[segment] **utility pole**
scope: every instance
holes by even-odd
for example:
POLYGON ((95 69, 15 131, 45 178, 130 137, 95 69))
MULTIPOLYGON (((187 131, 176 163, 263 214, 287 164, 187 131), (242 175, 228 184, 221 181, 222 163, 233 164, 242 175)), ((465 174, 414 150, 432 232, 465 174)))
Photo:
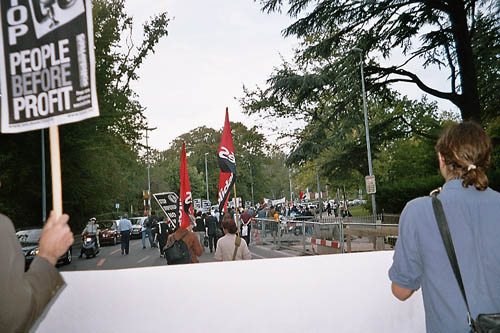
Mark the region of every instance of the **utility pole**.
POLYGON ((154 128, 146 128, 148 127, 145 128, 146 132, 146 139, 147 157, 147 161, 148 181, 148 205, 149 215, 151 215, 151 190, 150 171, 150 165, 149 154, 148 135, 148 131, 152 131, 157 129, 156 127, 154 128))
MULTIPOLYGON (((373 172, 372 163, 370 142, 368 122, 367 109, 366 95, 364 75, 363 60, 363 49, 359 48, 353 48, 352 51, 359 52, 360 56, 360 70, 361 74, 362 94, 363 99, 364 119, 366 136, 367 152, 368 163, 369 171, 369 176, 373 176, 373 172)), ((375 194, 373 193, 371 194, 372 208, 373 220, 376 225, 379 221, 377 220, 376 205, 375 194)), ((379 250, 383 249, 384 245, 382 237, 377 237, 376 244, 376 249, 379 250)))
POLYGON ((209 201, 209 193, 208 176, 207 159, 208 152, 207 152, 204 154, 205 158, 205 165, 206 181, 206 187, 207 201, 209 201))
POLYGON ((252 201, 251 206, 254 206, 254 196, 253 179, 253 174, 251 164, 252 163, 248 162, 250 172, 251 180, 251 199, 252 201))
POLYGON ((321 222, 322 214, 322 200, 320 184, 319 173, 319 169, 317 166, 316 168, 317 184, 318 188, 319 202, 320 216, 320 220, 321 222))

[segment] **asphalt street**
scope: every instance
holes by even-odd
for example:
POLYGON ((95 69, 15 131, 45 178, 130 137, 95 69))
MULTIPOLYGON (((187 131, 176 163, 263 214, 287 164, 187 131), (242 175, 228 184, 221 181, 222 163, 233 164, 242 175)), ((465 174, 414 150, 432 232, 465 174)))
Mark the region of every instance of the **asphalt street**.
MULTIPOLYGON (((130 250, 128 255, 122 255, 120 244, 107 246, 107 245, 101 246, 100 251, 97 256, 87 259, 83 255, 83 258, 78 258, 80 251, 81 245, 76 243, 73 247, 73 259, 72 263, 59 267, 60 271, 100 270, 121 269, 167 265, 166 260, 161 257, 157 248, 151 248, 146 240, 147 247, 143 250, 141 239, 135 239, 130 241, 130 250)), ((292 251, 280 250, 276 250, 273 246, 267 245, 256 245, 250 244, 249 249, 252 255, 252 259, 261 259, 287 257, 292 257, 300 254, 292 251)), ((199 258, 200 263, 215 262, 214 255, 206 248, 204 253, 199 258)))

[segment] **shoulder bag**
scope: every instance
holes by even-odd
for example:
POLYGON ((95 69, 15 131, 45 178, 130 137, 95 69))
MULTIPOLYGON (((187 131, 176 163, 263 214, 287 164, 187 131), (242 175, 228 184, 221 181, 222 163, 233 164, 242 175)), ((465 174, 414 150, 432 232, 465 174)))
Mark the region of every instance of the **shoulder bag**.
POLYGON ((452 240, 445 214, 444 213, 441 201, 437 197, 437 193, 432 193, 432 204, 437 223, 450 263, 464 299, 467 311, 468 322, 472 332, 477 333, 481 333, 485 332, 490 333, 500 333, 500 313, 492 314, 479 314, 476 320, 472 319, 461 275, 452 240))

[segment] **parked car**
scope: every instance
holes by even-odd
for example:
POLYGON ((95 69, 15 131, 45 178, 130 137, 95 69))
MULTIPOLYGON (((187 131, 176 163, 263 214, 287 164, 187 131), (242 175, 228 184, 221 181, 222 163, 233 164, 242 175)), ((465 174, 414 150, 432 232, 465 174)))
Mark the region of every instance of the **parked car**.
POLYGON ((134 217, 130 218, 131 224, 132 222, 132 227, 131 231, 130 236, 131 239, 136 238, 141 238, 142 236, 142 230, 144 221, 146 220, 147 216, 142 216, 144 217, 134 217))
POLYGON ((100 232, 99 233, 99 241, 101 245, 106 244, 110 244, 115 245, 121 241, 121 233, 118 232, 118 224, 117 220, 104 220, 98 222, 100 232))
MULTIPOLYGON (((38 254, 39 248, 39 240, 42 232, 42 228, 31 228, 17 231, 16 234, 20 242, 23 251, 25 256, 25 272, 29 267, 34 258, 38 254)), ((72 247, 70 246, 66 252, 58 260, 57 264, 70 264, 72 261, 72 247)))

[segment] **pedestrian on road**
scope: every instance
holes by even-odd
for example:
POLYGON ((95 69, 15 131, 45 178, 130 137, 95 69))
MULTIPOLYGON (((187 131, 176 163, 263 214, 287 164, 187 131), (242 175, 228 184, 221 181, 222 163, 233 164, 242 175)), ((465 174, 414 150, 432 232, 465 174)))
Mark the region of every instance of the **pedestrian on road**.
POLYGON ((195 220, 195 225, 193 229, 194 232, 198 235, 200 243, 204 251, 204 238, 206 234, 205 224, 204 220, 202 216, 202 212, 197 210, 195 220))
POLYGON ((153 217, 155 214, 153 210, 150 215, 143 220, 142 227, 141 237, 142 239, 142 245, 143 249, 146 249, 146 236, 149 240, 149 244, 152 249, 154 244, 152 232, 152 227, 154 219, 153 217))
POLYGON ((186 244, 188 248, 191 255, 191 263, 199 263, 198 256, 201 256, 203 253, 203 249, 200 243, 197 235, 192 231, 190 227, 185 228, 178 228, 174 233, 169 235, 168 238, 167 244, 171 244, 173 241, 172 237, 177 240, 182 239, 186 244), (187 230, 187 233, 184 237, 184 235, 187 230))
POLYGON ((28 332, 53 298, 57 295, 58 291, 65 283, 60 273, 55 267, 59 257, 65 253, 74 241, 74 237, 68 225, 69 216, 65 214, 57 218, 52 210, 43 228, 39 243, 38 253, 25 273, 25 260, 21 246, 15 232, 14 226, 9 218, 0 214, 0 310, 0 332, 28 332))
POLYGON ((270 209, 267 214, 267 217, 269 221, 270 225, 271 232, 273 239, 274 244, 277 244, 277 238, 278 226, 279 218, 277 212, 274 208, 274 206, 271 206, 270 209))
POLYGON ((122 218, 119 222, 118 230, 121 234, 121 252, 122 256, 124 254, 128 255, 129 253, 130 232, 132 227, 131 221, 127 219, 129 214, 125 213, 122 218))
POLYGON ((251 260, 251 254, 246 243, 244 239, 240 238, 241 243, 237 248, 236 245, 237 234, 236 236, 237 229, 236 225, 234 221, 231 217, 225 218, 222 225, 225 236, 219 239, 217 243, 217 249, 215 253, 215 259, 218 261, 247 260, 251 260))
MULTIPOLYGON (((500 194, 488 187, 488 179, 485 173, 490 161, 491 144, 489 138, 480 126, 472 122, 464 122, 447 128, 436 144, 436 149, 440 170, 445 182, 437 197, 442 204, 454 247, 472 319, 476 319, 479 314, 500 313, 500 243, 497 238, 500 233, 500 194)), ((437 223, 431 197, 420 197, 407 203, 400 217, 398 239, 389 276, 392 281, 392 293, 400 300, 407 300, 417 289, 422 288, 427 332, 471 332, 465 302, 449 261, 437 223)))
POLYGON ((263 207, 259 207, 259 209, 257 213, 257 217, 260 224, 261 232, 262 232, 265 234, 261 237, 266 237, 267 235, 267 228, 265 227, 267 222, 265 219, 266 219, 267 215, 267 209, 265 203, 263 207))
POLYGON ((247 245, 250 245, 250 238, 251 232, 250 234, 251 228, 251 221, 253 217, 250 213, 248 209, 245 209, 243 213, 241 214, 240 218, 242 223, 241 224, 241 237, 246 240, 247 245))
POLYGON ((158 241, 158 245, 160 256, 161 257, 164 255, 163 250, 166 244, 167 240, 168 237, 170 233, 173 233, 173 229, 170 226, 166 221, 161 220, 157 225, 158 231, 157 235, 158 241))
POLYGON ((210 253, 214 253, 213 252, 214 247, 216 251, 217 245, 216 230, 218 222, 216 218, 217 217, 212 216, 209 210, 207 213, 207 217, 205 220, 205 226, 209 241, 209 245, 210 253))

